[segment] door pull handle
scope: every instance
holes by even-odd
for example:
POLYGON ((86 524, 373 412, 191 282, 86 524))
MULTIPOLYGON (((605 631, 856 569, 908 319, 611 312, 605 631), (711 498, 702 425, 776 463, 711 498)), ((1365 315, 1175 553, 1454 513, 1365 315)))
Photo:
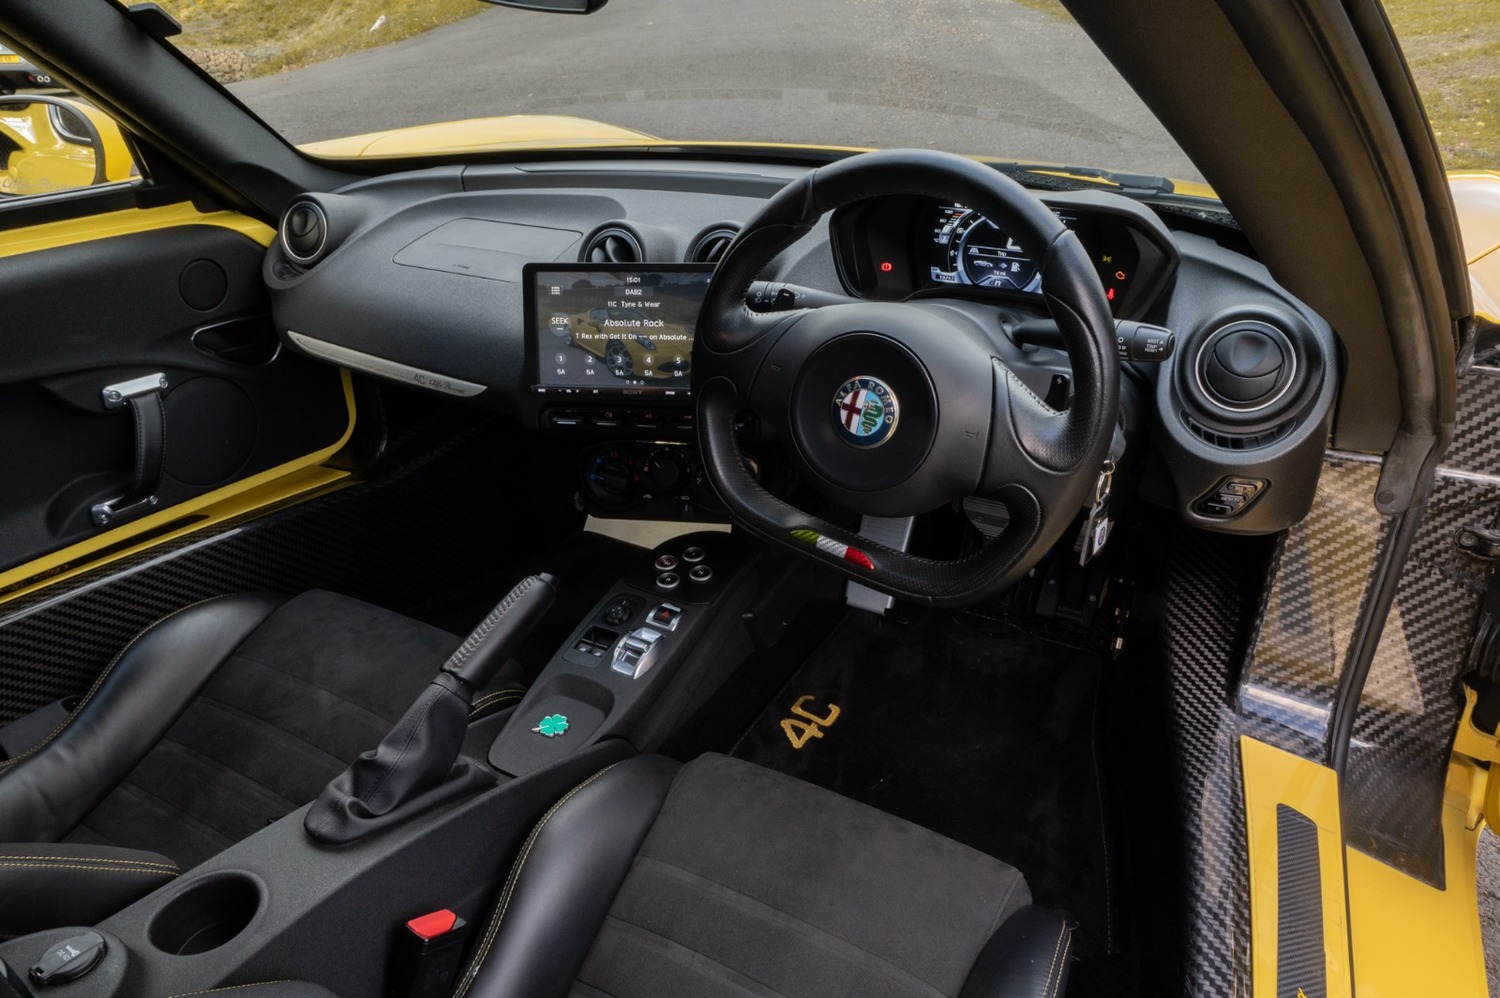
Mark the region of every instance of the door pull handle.
POLYGON ((157 507, 159 500, 157 493, 162 478, 164 461, 164 428, 165 418, 162 394, 169 386, 165 374, 158 373, 106 386, 102 391, 103 404, 107 410, 129 409, 133 413, 135 428, 135 451, 131 484, 123 494, 113 499, 92 505, 90 512, 93 522, 100 527, 111 526, 147 513, 157 507))

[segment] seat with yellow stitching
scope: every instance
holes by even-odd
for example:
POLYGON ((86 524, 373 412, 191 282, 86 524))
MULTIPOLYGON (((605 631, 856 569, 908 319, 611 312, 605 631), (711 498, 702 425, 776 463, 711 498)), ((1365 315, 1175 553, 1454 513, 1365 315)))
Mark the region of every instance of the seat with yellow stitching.
MULTIPOLYGON (((23 876, 29 896, 50 896, 55 903, 33 910, 12 905, 0 922, 0 934, 20 934, 56 924, 88 924, 158 886, 179 867, 186 870, 310 800, 361 752, 376 744, 460 642, 457 635, 349 597, 314 590, 292 598, 269 594, 243 594, 204 601, 152 625, 118 655, 75 710, 30 747, 0 762, 0 841, 9 855, 43 855, 27 843, 64 843, 91 868, 0 865, 0 895, 10 897, 23 876)), ((514 677, 503 675, 476 699, 472 721, 513 706, 521 692, 514 677)))
POLYGON ((710 755, 683 766, 660 757, 640 756, 608 768, 575 789, 546 814, 521 849, 459 981, 454 998, 693 995, 708 998, 749 995, 1055 998, 1066 986, 1072 928, 1064 917, 1033 906, 1023 875, 1007 864, 897 818, 784 775, 729 757, 710 755))

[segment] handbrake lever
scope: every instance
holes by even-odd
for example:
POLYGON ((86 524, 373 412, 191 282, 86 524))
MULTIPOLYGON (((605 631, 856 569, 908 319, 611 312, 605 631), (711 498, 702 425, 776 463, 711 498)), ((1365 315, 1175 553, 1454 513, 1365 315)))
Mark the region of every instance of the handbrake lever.
POLYGON ((545 574, 524 578, 475 628, 375 749, 365 752, 324 788, 305 816, 303 826, 310 837, 324 843, 347 843, 392 825, 429 807, 492 783, 493 774, 459 758, 475 691, 482 689, 548 610, 555 599, 555 579, 545 574))
POLYGON ((489 684, 498 669, 510 656, 550 608, 555 599, 555 578, 544 573, 525 578, 504 597, 453 653, 442 668, 442 672, 458 678, 469 688, 470 695, 489 684))

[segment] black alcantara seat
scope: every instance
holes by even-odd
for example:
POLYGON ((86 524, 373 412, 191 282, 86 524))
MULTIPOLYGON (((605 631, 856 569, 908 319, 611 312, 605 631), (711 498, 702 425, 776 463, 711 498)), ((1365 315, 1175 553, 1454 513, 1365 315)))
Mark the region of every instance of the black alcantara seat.
POLYGON ((1071 925, 1059 915, 1034 907, 1022 873, 1004 863, 905 821, 779 773, 725 756, 707 755, 685 766, 657 756, 639 756, 606 769, 568 794, 544 817, 521 849, 460 980, 454 998, 573 996, 577 998, 649 998, 667 995, 724 998, 744 996, 1050 998, 1063 993, 1070 957, 1071 925))
MULTIPOLYGON (((19 935, 52 925, 91 924, 312 799, 359 754, 375 746, 437 672, 461 639, 454 634, 359 601, 320 590, 291 597, 263 593, 228 596, 193 605, 149 627, 120 653, 71 714, 38 734, 36 742, 0 762, 0 893, 0 937, 19 935)), ((502 676, 475 700, 476 715, 513 705, 522 695, 515 682, 502 676)))

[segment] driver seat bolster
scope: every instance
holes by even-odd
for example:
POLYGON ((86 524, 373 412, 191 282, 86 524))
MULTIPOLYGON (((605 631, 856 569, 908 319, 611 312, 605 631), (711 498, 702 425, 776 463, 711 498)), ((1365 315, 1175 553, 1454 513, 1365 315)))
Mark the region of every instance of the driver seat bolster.
POLYGON ((0 842, 55 842, 67 834, 124 779, 161 738, 235 649, 288 599, 279 594, 255 593, 221 597, 190 606, 148 628, 120 653, 85 696, 77 709, 42 741, 13 759, 0 761, 0 842))
POLYGON ((992 935, 970 972, 958 998, 1058 998, 1063 994, 1071 958, 1074 923, 1049 910, 1027 905, 1012 914, 992 935))
POLYGON ((639 755, 602 771, 560 800, 538 823, 515 860, 454 998, 604 994, 740 995, 745 978, 788 996, 828 994, 978 998, 1056 998, 1066 986, 1072 927, 1063 916, 1032 905, 1022 874, 1005 864, 915 825, 787 776, 728 757, 709 755, 683 766, 659 757, 639 755))
POLYGON ((538 995, 566 992, 579 970, 670 789, 680 765, 661 756, 638 756, 602 770, 564 796, 543 816, 525 842, 503 886, 457 994, 487 995, 538 995), (565 918, 559 911, 559 902, 567 904, 565 918))

